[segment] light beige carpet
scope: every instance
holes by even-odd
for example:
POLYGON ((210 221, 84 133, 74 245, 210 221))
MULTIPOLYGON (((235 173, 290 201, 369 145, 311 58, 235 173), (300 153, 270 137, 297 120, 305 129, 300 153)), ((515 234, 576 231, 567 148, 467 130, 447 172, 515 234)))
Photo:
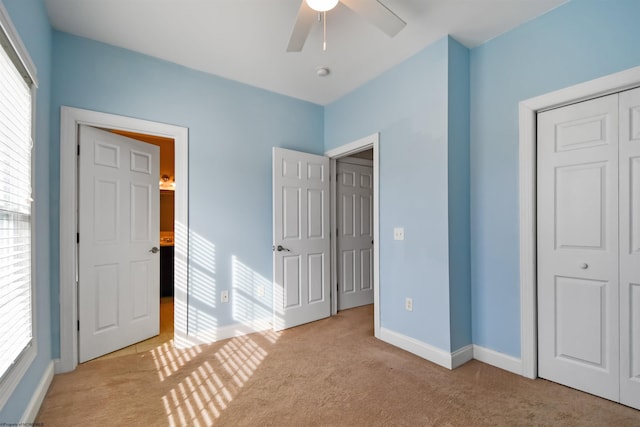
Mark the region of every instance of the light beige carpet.
POLYGON ((337 316, 282 332, 254 334, 184 351, 175 350, 167 343, 147 352, 85 363, 75 371, 55 377, 37 419, 47 427, 84 425, 115 426, 217 425, 236 426, 377 426, 481 426, 485 425, 640 426, 640 412, 630 408, 543 380, 529 380, 476 361, 450 371, 373 338, 373 314, 371 305, 342 312, 337 316))

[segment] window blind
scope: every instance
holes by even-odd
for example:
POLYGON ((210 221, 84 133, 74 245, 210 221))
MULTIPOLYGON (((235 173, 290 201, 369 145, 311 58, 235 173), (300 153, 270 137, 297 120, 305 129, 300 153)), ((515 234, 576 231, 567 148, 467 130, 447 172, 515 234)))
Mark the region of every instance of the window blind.
POLYGON ((4 377, 25 350, 30 346, 32 341, 31 238, 31 200, 32 106, 30 86, 14 64, 3 43, 0 53, 0 378, 4 377))

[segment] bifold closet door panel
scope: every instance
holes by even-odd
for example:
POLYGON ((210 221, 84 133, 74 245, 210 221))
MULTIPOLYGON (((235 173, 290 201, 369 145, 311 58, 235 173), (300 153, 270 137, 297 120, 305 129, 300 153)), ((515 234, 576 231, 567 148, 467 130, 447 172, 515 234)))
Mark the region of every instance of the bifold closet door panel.
POLYGON ((620 335, 621 339, 620 393, 620 402, 640 410, 640 88, 620 93, 620 128, 619 143, 620 221, 619 225, 620 235, 620 335))
POLYGON ((618 95, 614 94, 548 111, 538 114, 538 305, 539 375, 544 378, 612 400, 619 401, 619 361, 618 210, 618 95))

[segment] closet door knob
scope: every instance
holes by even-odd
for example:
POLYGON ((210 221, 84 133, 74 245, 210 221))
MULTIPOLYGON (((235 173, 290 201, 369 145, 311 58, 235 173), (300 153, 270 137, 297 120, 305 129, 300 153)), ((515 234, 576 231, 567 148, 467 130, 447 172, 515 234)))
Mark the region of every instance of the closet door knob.
POLYGON ((581 263, 580 266, 581 269, 587 269, 589 267, 587 263, 581 263))

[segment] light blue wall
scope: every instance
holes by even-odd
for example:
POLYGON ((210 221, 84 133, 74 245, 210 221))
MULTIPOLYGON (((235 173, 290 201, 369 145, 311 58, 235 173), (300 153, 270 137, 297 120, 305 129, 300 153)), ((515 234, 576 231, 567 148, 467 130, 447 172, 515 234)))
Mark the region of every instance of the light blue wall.
POLYGON ((445 37, 404 62, 325 108, 325 149, 331 149, 380 131, 380 297, 381 326, 445 350, 450 351, 449 313, 448 222, 447 116, 449 39, 445 37), (393 241, 393 227, 405 227, 405 241, 393 241), (412 313, 404 309, 405 297, 413 298, 414 305, 412 313))
POLYGON ((470 124, 469 98, 470 92, 469 60, 470 56, 469 50, 450 37, 449 41, 448 90, 448 188, 449 252, 451 350, 454 351, 472 343, 470 269, 470 184, 469 180, 470 124))
POLYGON ((58 253, 59 189, 59 106, 66 105, 180 125, 190 128, 190 222, 192 230, 191 284, 196 326, 222 326, 260 316, 271 311, 270 293, 261 300, 243 293, 244 288, 271 281, 271 146, 278 146, 318 153, 380 131, 381 268, 381 326, 449 351, 469 343, 470 328, 474 344, 516 356, 520 355, 518 228, 518 138, 517 105, 521 100, 639 65, 640 1, 634 0, 576 0, 470 51, 470 68, 464 69, 469 53, 452 39, 444 38, 326 108, 281 96, 117 48, 50 30, 42 0, 3 0, 38 69, 40 85, 37 96, 36 179, 36 307, 39 356, 0 415, 0 421, 16 422, 21 416, 52 355, 59 355, 58 253), (471 294, 465 284, 465 190, 465 162, 469 162, 471 294), (219 290, 229 288, 241 303, 218 307, 219 290), (470 116, 470 157, 465 158, 465 140, 469 134, 462 117, 470 116), (406 241, 392 240, 392 228, 405 226, 406 241), (414 312, 404 311, 404 297, 414 298, 414 312), (470 104, 463 101, 470 91, 470 104))
MULTIPOLYGON (((272 277, 271 232, 272 226, 271 147, 276 146, 314 153, 323 153, 323 110, 321 106, 279 95, 122 49, 67 34, 54 31, 53 44, 55 55, 53 63, 52 134, 51 166, 52 170, 52 226, 56 233, 59 213, 59 108, 64 105, 189 127, 189 223, 191 232, 190 247, 190 332, 219 327, 271 315, 271 293, 268 285, 264 297, 257 298, 252 287, 270 282, 272 277), (219 305, 220 291, 226 289, 232 291, 229 304, 219 305)), ((52 260, 54 267, 52 293, 58 294, 58 258, 52 260)), ((53 326, 57 333, 59 306, 53 310, 53 326)), ((56 341, 56 355, 60 347, 56 341)))
POLYGON ((51 299, 50 288, 50 263, 49 172, 51 63, 51 31, 43 0, 2 0, 17 31, 37 69, 39 84, 36 96, 36 114, 34 151, 35 185, 34 190, 35 210, 35 287, 36 297, 34 310, 36 318, 35 328, 37 339, 37 356, 32 365, 0 413, 0 422, 15 423, 20 420, 34 392, 51 360, 51 320, 50 313, 51 299))
POLYGON ((544 15, 471 51, 471 154, 472 318, 474 343, 516 357, 520 356, 518 169, 518 103, 522 100, 632 67, 640 65, 640 24, 640 0, 575 0, 544 15))

